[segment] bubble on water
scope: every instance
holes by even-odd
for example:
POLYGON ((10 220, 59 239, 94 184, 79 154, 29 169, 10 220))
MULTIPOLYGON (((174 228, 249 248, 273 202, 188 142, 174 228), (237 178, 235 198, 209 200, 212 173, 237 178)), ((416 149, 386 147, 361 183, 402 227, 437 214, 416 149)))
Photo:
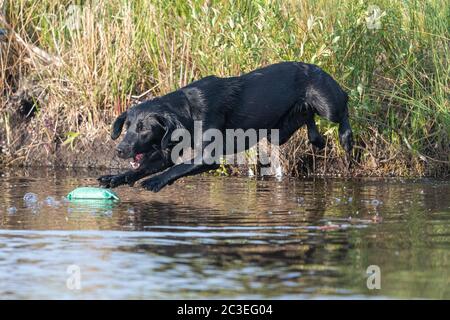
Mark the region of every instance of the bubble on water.
POLYGON ((349 203, 353 201, 353 198, 351 197, 349 197, 348 200, 349 203))
POLYGON ((303 198, 305 197, 298 197, 297 200, 298 203, 303 203, 305 199, 303 198))
POLYGON ((377 200, 378 199, 373 199, 371 202, 371 203, 373 206, 377 206, 381 204, 381 201, 377 200))
POLYGON ((113 215, 113 211, 112 210, 108 210, 103 213, 103 214, 109 217, 111 217, 113 215))
POLYGON ((26 193, 23 198, 26 203, 37 203, 38 199, 38 196, 34 193, 29 192, 31 193, 26 193))
POLYGON ((11 214, 15 214, 17 212, 17 208, 13 206, 14 207, 11 207, 7 209, 7 213, 13 215, 11 214))
POLYGON ((61 203, 53 198, 54 197, 49 196, 44 200, 44 204, 45 204, 52 207, 58 207, 60 204, 61 203))

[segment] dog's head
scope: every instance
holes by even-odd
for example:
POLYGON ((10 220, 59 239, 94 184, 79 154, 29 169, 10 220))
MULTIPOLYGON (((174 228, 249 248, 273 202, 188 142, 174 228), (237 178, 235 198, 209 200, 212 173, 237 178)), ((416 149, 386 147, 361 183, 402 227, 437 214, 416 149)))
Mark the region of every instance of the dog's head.
POLYGON ((127 130, 123 139, 116 148, 117 153, 120 158, 124 159, 133 158, 131 164, 134 170, 140 167, 140 162, 144 159, 145 154, 167 149, 170 142, 171 134, 178 126, 178 123, 174 120, 174 116, 164 110, 164 108, 159 108, 148 102, 137 105, 122 113, 115 121, 112 127, 111 137, 114 141, 119 137, 122 131, 123 127, 127 130))

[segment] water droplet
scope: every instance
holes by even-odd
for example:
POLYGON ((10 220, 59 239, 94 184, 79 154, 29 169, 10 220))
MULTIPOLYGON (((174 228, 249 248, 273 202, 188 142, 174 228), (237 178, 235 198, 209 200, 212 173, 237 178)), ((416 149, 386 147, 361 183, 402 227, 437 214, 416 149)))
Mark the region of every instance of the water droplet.
POLYGON ((36 203, 38 200, 38 196, 36 194, 29 192, 31 193, 26 193, 23 198, 26 203, 36 203))

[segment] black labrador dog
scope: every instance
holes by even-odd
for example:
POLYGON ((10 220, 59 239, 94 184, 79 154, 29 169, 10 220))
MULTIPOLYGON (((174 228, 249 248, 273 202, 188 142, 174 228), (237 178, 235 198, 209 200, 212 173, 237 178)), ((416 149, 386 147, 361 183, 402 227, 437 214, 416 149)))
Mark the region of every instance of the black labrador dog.
MULTIPOLYGON (((279 145, 288 141, 295 131, 306 123, 309 141, 318 148, 322 148, 326 145, 315 124, 314 118, 315 114, 339 124, 339 140, 349 159, 353 144, 352 132, 348 117, 347 95, 331 76, 315 65, 298 62, 280 62, 237 77, 221 78, 214 76, 205 77, 171 93, 136 105, 120 115, 113 124, 111 136, 115 141, 120 135, 124 125, 127 133, 117 147, 118 156, 123 159, 132 158, 132 169, 122 174, 102 176, 98 178, 100 185, 111 188, 124 184, 133 185, 137 180, 156 173, 161 173, 145 180, 141 183, 144 188, 156 192, 182 177, 216 169, 220 165, 200 160, 189 163, 175 164, 170 155, 176 143, 170 138, 175 129, 183 128, 193 134, 195 121, 202 121, 203 130, 217 129, 224 133, 226 129, 279 129, 279 145)), ((201 149, 207 146, 204 142, 201 149)), ((246 144, 245 148, 252 147, 246 144)))

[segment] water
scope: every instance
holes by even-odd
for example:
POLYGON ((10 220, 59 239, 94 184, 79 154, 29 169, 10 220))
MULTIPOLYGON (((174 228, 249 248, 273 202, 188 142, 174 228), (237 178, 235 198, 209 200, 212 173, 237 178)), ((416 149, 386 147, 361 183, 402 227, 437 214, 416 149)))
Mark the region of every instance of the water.
POLYGON ((3 171, 0 181, 0 298, 117 299, 146 298, 286 298, 290 299, 357 298, 450 298, 450 181, 428 179, 355 179, 351 180, 323 179, 267 179, 198 176, 187 178, 155 194, 137 188, 123 187, 116 189, 122 201, 118 203, 69 203, 62 198, 75 187, 96 185, 95 177, 104 172, 88 171, 54 171, 37 169, 3 171), (366 269, 372 265, 379 266, 381 274, 381 289, 368 289, 366 269))

